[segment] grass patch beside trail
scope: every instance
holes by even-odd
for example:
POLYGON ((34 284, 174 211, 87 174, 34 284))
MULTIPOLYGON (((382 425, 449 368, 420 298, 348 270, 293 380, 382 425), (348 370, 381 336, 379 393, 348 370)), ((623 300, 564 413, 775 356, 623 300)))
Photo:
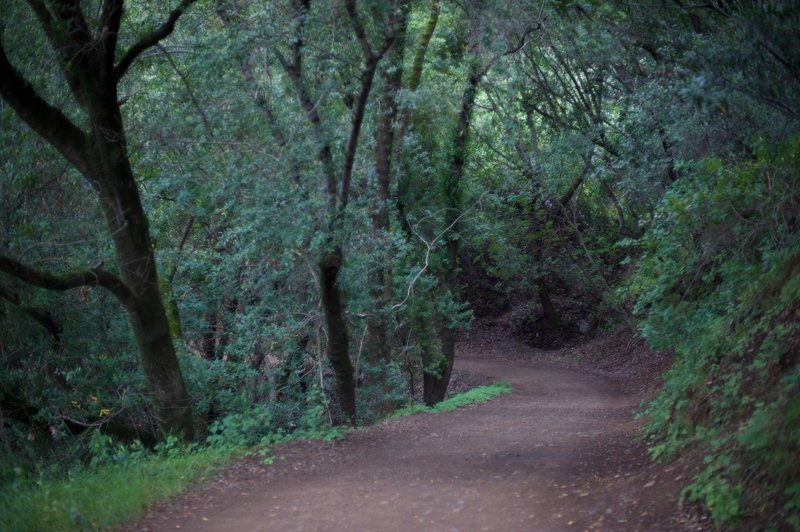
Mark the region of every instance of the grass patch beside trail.
MULTIPOLYGON (((144 508, 156 502, 168 499, 184 491, 195 481, 208 477, 232 457, 252 447, 241 441, 237 445, 210 447, 193 447, 167 446, 164 452, 146 455, 135 452, 122 453, 117 456, 123 463, 107 463, 77 471, 67 478, 36 481, 19 481, 3 487, 0 491, 0 530, 19 531, 64 530, 95 530, 130 521, 138 517, 144 508)), ((510 383, 503 381, 492 385, 479 387, 453 397, 431 408, 417 404, 395 411, 389 418, 406 417, 420 412, 431 413, 450 412, 467 405, 484 403, 494 398, 511 392, 510 383)), ((323 434, 308 434, 301 432, 298 436, 313 439, 336 439, 343 435, 340 427, 323 434)), ((269 439, 271 444, 295 438, 285 436, 269 439)))
POLYGON ((154 456, 124 464, 103 466, 78 472, 66 479, 35 482, 31 481, 8 486, 0 493, 0 530, 19 531, 67 530, 73 529, 90 530, 101 529, 136 518, 145 506, 181 493, 194 481, 208 476, 231 456, 216 449, 203 449, 178 456, 154 456))
POLYGON ((487 402, 494 398, 511 393, 511 385, 506 381, 501 381, 495 384, 478 387, 461 394, 456 395, 432 407, 428 407, 421 404, 416 404, 403 408, 397 410, 388 417, 391 419, 405 417, 419 413, 440 413, 451 412, 459 408, 473 404, 478 404, 487 402))

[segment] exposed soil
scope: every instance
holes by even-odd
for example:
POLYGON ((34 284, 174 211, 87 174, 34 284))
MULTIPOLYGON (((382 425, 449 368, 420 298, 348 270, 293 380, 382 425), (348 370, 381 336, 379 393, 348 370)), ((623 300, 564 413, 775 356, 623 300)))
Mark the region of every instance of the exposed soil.
MULTIPOLYGON (((703 528, 695 518, 690 525, 677 506, 677 495, 688 473, 678 466, 667 467, 651 464, 643 445, 635 443, 636 425, 631 416, 647 388, 645 377, 603 367, 592 354, 592 349, 613 351, 612 347, 624 348, 625 335, 594 342, 568 352, 544 354, 508 338, 502 329, 491 328, 463 343, 456 364, 459 371, 474 375, 476 380, 509 380, 514 393, 483 404, 440 415, 420 415, 386 422, 348 435, 344 440, 328 444, 321 442, 294 442, 274 450, 274 464, 265 466, 257 456, 237 462, 218 476, 186 494, 151 509, 143 519, 128 526, 128 530, 493 530, 514 531, 585 530, 682 530, 703 528), (577 360, 589 361, 590 368, 567 367, 577 360)), ((643 375, 658 372, 655 364, 640 371, 643 375)))

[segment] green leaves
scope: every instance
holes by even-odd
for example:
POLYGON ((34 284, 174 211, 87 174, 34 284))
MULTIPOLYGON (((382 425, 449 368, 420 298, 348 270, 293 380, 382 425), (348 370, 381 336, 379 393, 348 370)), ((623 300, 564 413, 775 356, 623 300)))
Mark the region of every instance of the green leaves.
POLYGON ((691 500, 705 501, 718 523, 726 523, 755 508, 764 499, 797 483, 800 419, 796 391, 799 372, 796 348, 799 331, 797 302, 800 298, 800 238, 792 228, 798 223, 800 138, 795 137, 772 151, 760 150, 757 161, 730 165, 714 158, 703 165, 705 172, 681 180, 667 195, 655 215, 655 223, 644 240, 645 253, 630 288, 637 297, 636 311, 642 319, 642 332, 654 348, 674 350, 677 361, 666 377, 664 392, 646 408, 653 457, 667 457, 693 445, 710 449, 707 466, 683 492, 691 500), (766 472, 767 478, 758 476, 758 471, 766 472))

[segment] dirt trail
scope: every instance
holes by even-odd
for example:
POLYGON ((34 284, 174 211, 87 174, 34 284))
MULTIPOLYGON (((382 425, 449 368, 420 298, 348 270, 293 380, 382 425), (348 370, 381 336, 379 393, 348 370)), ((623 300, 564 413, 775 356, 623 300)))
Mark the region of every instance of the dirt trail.
POLYGON ((239 464, 193 492, 153 509, 145 518, 131 526, 130 530, 224 530, 229 531, 282 530, 484 530, 499 531, 600 530, 684 530, 675 501, 678 474, 650 464, 643 447, 632 442, 634 426, 630 415, 638 400, 603 377, 527 360, 481 360, 479 354, 457 360, 457 368, 491 379, 511 381, 513 393, 484 404, 441 415, 420 415, 392 421, 353 434, 334 444, 298 442, 276 450, 274 465, 262 465, 256 458, 239 464))

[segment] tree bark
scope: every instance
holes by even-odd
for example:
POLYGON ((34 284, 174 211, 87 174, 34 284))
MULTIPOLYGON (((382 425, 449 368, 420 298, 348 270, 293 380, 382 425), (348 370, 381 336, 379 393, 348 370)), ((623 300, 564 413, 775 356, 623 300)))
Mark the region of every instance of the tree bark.
MULTIPOLYGON (((390 308, 393 297, 393 278, 391 244, 389 238, 391 228, 389 207, 392 176, 392 158, 399 107, 397 97, 402 86, 403 64, 408 13, 407 5, 401 5, 393 23, 395 38, 394 43, 388 55, 388 64, 382 75, 384 83, 379 104, 374 162, 377 179, 375 201, 371 215, 377 246, 378 262, 370 273, 370 293, 373 308, 368 318, 366 344, 367 359, 374 365, 381 365, 383 370, 376 374, 377 384, 385 396, 390 390, 387 372, 391 361, 390 322, 390 308)), ((377 405, 378 411, 386 413, 397 405, 386 403, 377 405)))
MULTIPOLYGON (((324 231, 325 243, 318 265, 320 274, 319 283, 320 295, 328 338, 326 353, 336 375, 337 391, 343 416, 348 423, 355 424, 357 416, 354 369, 348 353, 349 344, 344 305, 338 281, 343 262, 343 256, 341 230, 347 208, 354 164, 367 104, 379 62, 394 43, 395 36, 393 31, 387 31, 380 49, 374 50, 369 40, 357 9, 356 0, 345 0, 344 5, 352 29, 362 51, 363 66, 359 78, 360 82, 343 155, 343 164, 340 172, 335 171, 331 144, 324 131, 322 120, 316 103, 311 97, 303 72, 304 26, 310 6, 310 0, 296 0, 297 16, 288 56, 275 49, 277 58, 294 88, 298 99, 320 145, 318 156, 322 169, 322 178, 327 199, 327 222, 324 231)), ((397 0, 398 5, 405 3, 397 0)))
POLYGON ((439 337, 441 345, 441 358, 437 368, 438 373, 434 373, 430 371, 423 371, 423 401, 428 406, 433 406, 443 401, 446 395, 451 376, 454 358, 454 351, 456 339, 456 331, 448 328, 442 328, 439 333, 439 337))
POLYGON ((319 263, 320 277, 319 281, 322 306, 325 318, 325 323, 328 339, 326 354, 334 370, 340 407, 343 419, 346 423, 355 424, 357 414, 354 375, 354 369, 349 356, 349 343, 344 308, 338 284, 338 277, 342 267, 343 256, 340 249, 336 247, 320 259, 319 263))
POLYGON ((540 278, 537 284, 537 289, 546 323, 549 328, 556 329, 560 328, 561 322, 559 315, 551 298, 549 288, 546 279, 540 278))
POLYGON ((149 224, 143 208, 127 154, 125 135, 116 96, 116 87, 101 87, 98 96, 87 101, 92 126, 87 164, 89 180, 97 183, 102 207, 113 242, 121 278, 133 296, 126 308, 140 355, 140 361, 153 402, 153 410, 162 437, 171 432, 187 440, 193 437, 191 405, 174 348, 169 324, 161 296, 154 254, 149 232, 149 224))

